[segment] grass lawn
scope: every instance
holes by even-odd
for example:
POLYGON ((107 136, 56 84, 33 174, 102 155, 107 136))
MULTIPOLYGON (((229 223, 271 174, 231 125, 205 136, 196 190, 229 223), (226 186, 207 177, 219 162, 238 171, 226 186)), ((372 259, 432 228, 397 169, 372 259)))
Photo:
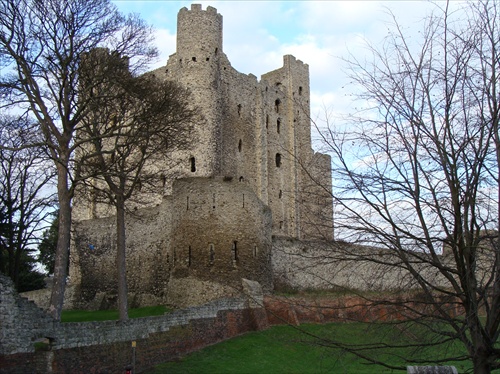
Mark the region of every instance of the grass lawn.
MULTIPOLYGON (((112 310, 86 311, 84 310, 62 310, 61 321, 64 322, 82 322, 95 321, 118 320, 118 310, 112 310)), ((143 307, 129 310, 129 318, 138 318, 143 317, 161 315, 171 311, 164 306, 157 306, 143 307)))
MULTIPOLYGON (((146 373, 150 374, 169 373, 190 373, 194 374, 209 373, 271 373, 275 374, 314 373, 405 373, 406 371, 393 370, 367 363, 353 355, 341 350, 319 345, 317 340, 289 326, 275 326, 266 331, 249 333, 215 345, 189 355, 178 361, 165 363, 146 373)), ((307 332, 346 342, 357 343, 367 343, 390 340, 404 343, 408 338, 404 335, 409 332, 401 331, 401 326, 396 327, 384 325, 355 323, 343 324, 332 323, 323 325, 306 324, 299 327, 307 332)), ((429 349, 416 348, 394 349, 383 349, 376 351, 368 350, 364 352, 375 357, 380 357, 394 365, 406 366, 401 357, 417 359, 438 359, 455 352, 461 353, 462 347, 448 345, 429 349)), ((469 362, 449 362, 448 365, 454 365, 461 374, 472 366, 469 362)))

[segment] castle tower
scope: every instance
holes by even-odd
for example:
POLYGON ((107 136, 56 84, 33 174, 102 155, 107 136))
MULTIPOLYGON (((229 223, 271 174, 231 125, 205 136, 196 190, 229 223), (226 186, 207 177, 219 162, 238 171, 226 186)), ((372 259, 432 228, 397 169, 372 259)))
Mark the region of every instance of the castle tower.
POLYGON ((191 149, 183 154, 181 162, 184 166, 181 172, 188 177, 212 176, 220 174, 221 133, 220 128, 222 111, 221 106, 222 97, 219 89, 220 81, 220 62, 222 54, 222 17, 215 8, 209 6, 203 11, 200 4, 193 4, 190 10, 183 8, 178 12, 177 30, 177 50, 175 54, 171 55, 167 64, 166 79, 173 79, 191 91, 193 105, 201 109, 204 122, 195 124, 195 134, 196 142, 191 149))

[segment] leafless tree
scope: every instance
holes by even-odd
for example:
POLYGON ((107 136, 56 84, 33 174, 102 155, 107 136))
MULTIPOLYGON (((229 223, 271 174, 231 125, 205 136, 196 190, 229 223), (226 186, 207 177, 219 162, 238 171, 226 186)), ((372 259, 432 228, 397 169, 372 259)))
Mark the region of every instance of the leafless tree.
MULTIPOLYGON (((402 317, 427 331, 434 339, 423 344, 436 345, 459 341, 467 351, 463 355, 444 357, 442 362, 451 359, 472 360, 475 373, 487 373, 500 367, 500 351, 498 344, 500 317, 500 250, 498 241, 500 197, 499 171, 500 151, 499 134, 500 86, 497 74, 500 70, 500 3, 487 0, 468 4, 451 12, 447 3, 426 18, 418 39, 410 37, 394 17, 393 27, 382 45, 369 45, 370 59, 361 60, 352 56, 346 59, 351 82, 362 89, 356 95, 361 107, 350 118, 351 122, 318 124, 324 150, 331 155, 336 238, 351 244, 335 242, 321 259, 340 266, 365 266, 373 283, 388 275, 392 278, 390 288, 398 290, 398 296, 375 300, 365 295, 369 301, 394 306, 393 320, 402 317)), ((340 343, 334 345, 354 352, 373 362, 381 362, 380 357, 369 357, 366 344, 362 350, 340 343)), ((341 285, 333 273, 330 285, 341 285)))
POLYGON ((55 200, 53 189, 49 188, 54 176, 54 169, 42 147, 33 147, 29 149, 19 149, 24 143, 36 143, 36 134, 32 130, 32 125, 16 118, 3 116, 0 120, 2 129, 0 133, 0 139, 3 144, 17 150, 0 149, 0 209, 4 214, 3 222, 5 229, 0 236, 0 270, 10 277, 18 289, 20 284, 19 274, 22 260, 28 257, 22 255, 26 254, 36 246, 40 232, 46 224, 46 218, 54 208, 55 200))
POLYGON ((86 53, 98 47, 105 47, 118 54, 129 56, 131 70, 135 73, 156 55, 155 49, 151 47, 152 30, 133 14, 127 17, 120 14, 109 0, 7 0, 0 3, 0 60, 2 71, 0 82, 1 108, 14 107, 22 114, 35 119, 44 137, 43 141, 57 169, 57 189, 59 204, 59 233, 54 275, 54 282, 49 309, 54 318, 60 319, 64 295, 70 239, 71 215, 71 201, 75 185, 71 176, 72 154, 77 145, 74 141, 74 132, 88 112, 88 102, 80 94, 79 69, 81 60, 86 53))
POLYGON ((92 63, 91 75, 87 78, 86 74, 82 73, 83 81, 91 83, 96 70, 112 72, 107 82, 101 81, 99 85, 91 84, 91 90, 87 93, 94 98, 89 101, 92 112, 83 120, 77 137, 89 139, 78 152, 78 162, 82 171, 93 177, 86 182, 87 189, 96 201, 109 203, 116 208, 117 244, 116 268, 118 279, 118 305, 120 320, 127 320, 126 243, 125 210, 127 201, 134 198, 134 207, 140 206, 142 202, 138 195, 147 195, 147 191, 161 192, 167 171, 176 166, 171 153, 186 148, 189 142, 192 126, 198 116, 198 111, 189 106, 189 92, 174 82, 159 79, 150 73, 136 78, 129 73, 126 61, 119 56, 100 50, 86 57, 90 60, 95 59, 96 63, 92 63), (109 91, 110 86, 115 95, 106 97, 100 91, 109 91))

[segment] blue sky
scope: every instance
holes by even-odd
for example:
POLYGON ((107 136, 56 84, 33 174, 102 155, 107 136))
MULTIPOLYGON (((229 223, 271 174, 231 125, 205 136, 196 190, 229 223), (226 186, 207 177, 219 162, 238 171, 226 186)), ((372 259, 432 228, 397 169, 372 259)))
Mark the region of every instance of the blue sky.
MULTIPOLYGON (((209 5, 215 7, 223 17, 224 30, 223 39, 223 48, 233 67, 243 73, 251 73, 259 77, 263 74, 282 66, 282 55, 291 54, 309 65, 311 80, 311 106, 313 118, 316 114, 324 114, 324 108, 337 113, 349 113, 351 104, 349 96, 350 87, 344 70, 345 66, 341 59, 351 53, 362 59, 367 52, 364 47, 365 39, 376 44, 381 43, 388 30, 390 19, 387 13, 388 8, 394 13, 399 23, 416 31, 423 26, 423 17, 436 7, 428 1, 207 1, 115 0, 114 2, 123 13, 137 12, 156 29, 156 42, 160 52, 160 58, 155 67, 165 65, 169 55, 175 52, 176 17, 179 10, 184 6, 189 9, 192 3, 201 3, 204 10, 209 5)), ((445 2, 437 2, 439 6, 445 2)))

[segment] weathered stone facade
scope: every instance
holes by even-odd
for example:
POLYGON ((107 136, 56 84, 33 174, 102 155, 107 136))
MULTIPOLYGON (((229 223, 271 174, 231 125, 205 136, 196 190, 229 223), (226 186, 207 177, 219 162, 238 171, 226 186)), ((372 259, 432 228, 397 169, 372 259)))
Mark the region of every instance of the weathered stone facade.
MULTIPOLYGON (((149 165, 158 170, 158 192, 148 197, 149 207, 140 207, 129 218, 127 226, 127 270, 131 295, 140 304, 160 301, 184 306, 207 301, 239 290, 242 277, 258 281, 267 290, 272 288, 271 248, 273 235, 301 239, 333 238, 332 199, 319 184, 330 186, 330 157, 313 152, 311 145, 311 129, 309 107, 310 90, 308 65, 289 55, 285 56, 283 67, 263 75, 260 81, 253 75, 245 75, 235 70, 223 52, 222 37, 222 16, 211 6, 205 10, 195 3, 190 10, 183 8, 178 13, 177 51, 170 56, 166 66, 151 72, 159 79, 174 80, 192 91, 192 106, 200 108, 203 120, 196 124, 191 147, 170 155, 174 163, 149 165), (169 174, 177 178, 165 178, 169 174)), ((80 290, 75 294, 84 300, 97 300, 103 307, 114 292, 114 232, 110 208, 92 201, 92 191, 80 191, 75 198, 73 215, 76 222, 70 272, 72 284, 80 290)))

